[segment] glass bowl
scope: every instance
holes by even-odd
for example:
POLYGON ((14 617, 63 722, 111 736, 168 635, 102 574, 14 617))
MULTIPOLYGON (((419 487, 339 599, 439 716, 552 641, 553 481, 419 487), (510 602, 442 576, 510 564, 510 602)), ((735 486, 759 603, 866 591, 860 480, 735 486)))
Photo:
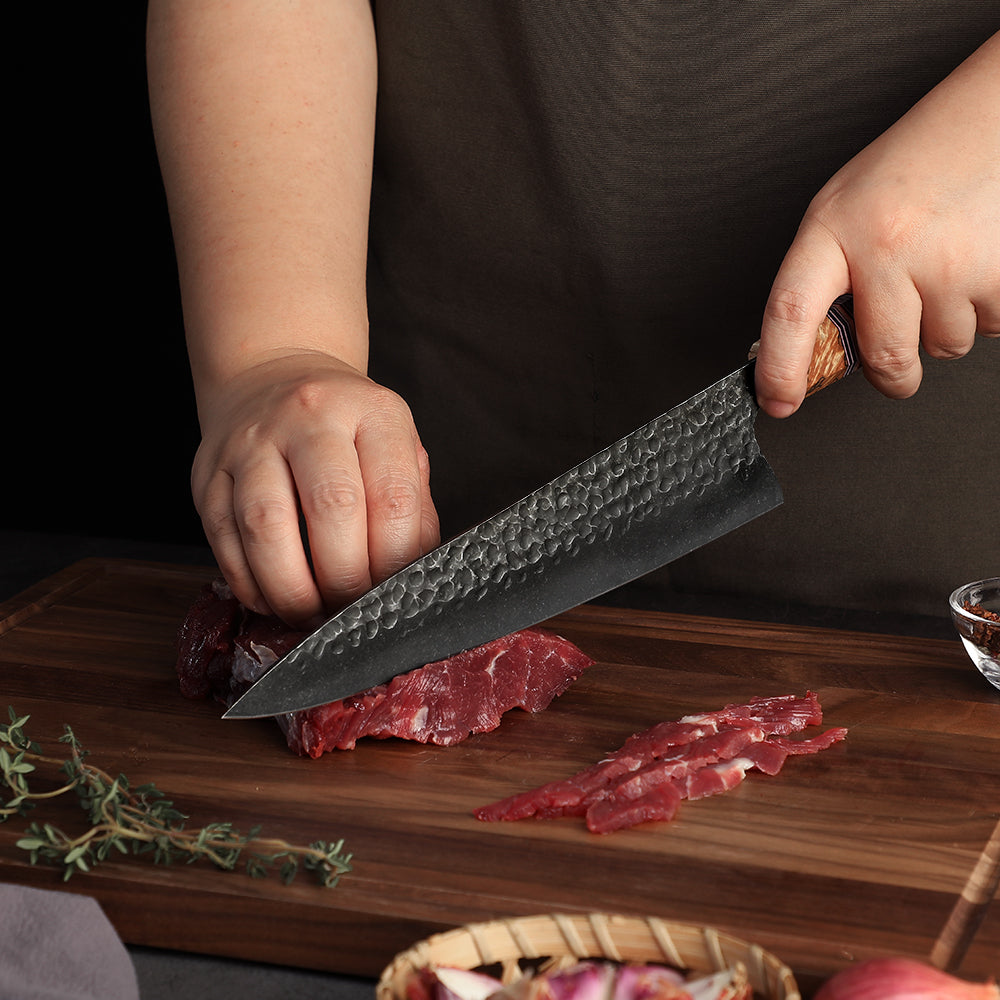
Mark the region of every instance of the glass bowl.
POLYGON ((952 619, 963 644, 976 667, 993 686, 1000 689, 1000 577, 994 577, 958 587, 950 596, 949 601, 952 619))

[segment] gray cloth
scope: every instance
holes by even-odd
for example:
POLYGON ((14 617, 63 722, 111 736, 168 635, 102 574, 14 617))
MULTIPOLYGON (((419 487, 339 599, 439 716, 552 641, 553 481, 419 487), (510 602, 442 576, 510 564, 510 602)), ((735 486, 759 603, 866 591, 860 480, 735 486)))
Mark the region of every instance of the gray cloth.
MULTIPOLYGON (((902 9, 896 0, 660 3, 625 0, 495 0, 488 2, 374 0, 380 71, 369 267, 372 375, 406 397, 431 458, 432 484, 446 536, 475 523, 737 367, 756 338, 770 284, 808 202, 824 182, 1000 27, 998 4, 971 0, 921 0, 902 9)), ((785 507, 672 566, 661 578, 665 590, 943 615, 951 588, 1000 568, 1000 534, 982 522, 1000 481, 995 435, 1000 343, 981 340, 965 361, 929 364, 925 387, 907 403, 886 401, 860 377, 815 396, 791 421, 762 421, 762 441, 786 491, 785 507)))
POLYGON ((146 948, 126 948, 95 899, 79 894, 0 883, 0 1000, 140 1000, 174 1000, 179 997, 209 1000, 278 1000, 302 996, 335 1000, 369 1000, 374 996, 375 980, 146 948))
POLYGON ((11 884, 0 884, 0 997, 12 1000, 138 1000, 139 993, 135 969, 126 949, 97 902, 92 898, 68 892, 42 890, 11 884))

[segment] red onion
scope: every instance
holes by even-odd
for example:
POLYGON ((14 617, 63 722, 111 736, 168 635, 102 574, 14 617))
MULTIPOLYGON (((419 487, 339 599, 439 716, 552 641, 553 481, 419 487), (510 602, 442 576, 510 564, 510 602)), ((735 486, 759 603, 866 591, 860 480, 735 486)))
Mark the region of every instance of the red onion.
POLYGON ((836 974, 824 984, 815 996, 815 1000, 1000 1000, 1000 990, 993 979, 986 983, 971 983, 957 978, 916 960, 890 957, 867 960, 836 974))

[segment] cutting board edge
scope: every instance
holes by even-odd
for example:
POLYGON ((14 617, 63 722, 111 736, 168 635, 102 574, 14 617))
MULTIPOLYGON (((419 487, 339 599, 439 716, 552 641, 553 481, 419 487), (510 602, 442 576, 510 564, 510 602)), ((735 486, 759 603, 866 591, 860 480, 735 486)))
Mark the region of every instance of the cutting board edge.
POLYGON ((203 573, 206 581, 220 574, 213 568, 163 562, 93 556, 81 559, 38 581, 7 600, 0 602, 0 636, 8 631, 100 577, 117 572, 123 575, 138 575, 149 572, 187 578, 203 573))
MULTIPOLYGON (((699 633, 715 631, 723 621, 728 629, 746 630, 756 636, 775 636, 786 645, 790 635, 808 645, 810 639, 834 631, 841 639, 898 645, 900 641, 925 649, 929 644, 949 653, 962 652, 951 640, 912 636, 902 633, 869 631, 746 619, 738 619, 663 610, 621 608, 596 604, 584 604, 539 623, 556 629, 560 624, 603 627, 612 625, 638 632, 662 627, 668 623, 672 631, 699 633)), ((91 556, 81 559, 42 579, 0 604, 0 635, 101 576, 116 573, 123 575, 139 575, 151 573, 187 579, 201 577, 205 583, 222 574, 216 567, 114 557, 91 556)))

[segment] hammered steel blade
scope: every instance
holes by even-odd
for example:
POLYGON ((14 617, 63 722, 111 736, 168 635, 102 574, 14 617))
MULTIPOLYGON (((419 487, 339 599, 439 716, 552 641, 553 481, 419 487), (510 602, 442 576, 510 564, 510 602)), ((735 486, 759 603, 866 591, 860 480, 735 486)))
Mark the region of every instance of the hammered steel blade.
POLYGON ((262 717, 308 708, 355 694, 405 672, 542 621, 640 577, 771 510, 782 502, 781 490, 754 437, 756 410, 752 362, 623 438, 500 513, 423 556, 339 613, 272 667, 225 714, 226 718, 262 717))

